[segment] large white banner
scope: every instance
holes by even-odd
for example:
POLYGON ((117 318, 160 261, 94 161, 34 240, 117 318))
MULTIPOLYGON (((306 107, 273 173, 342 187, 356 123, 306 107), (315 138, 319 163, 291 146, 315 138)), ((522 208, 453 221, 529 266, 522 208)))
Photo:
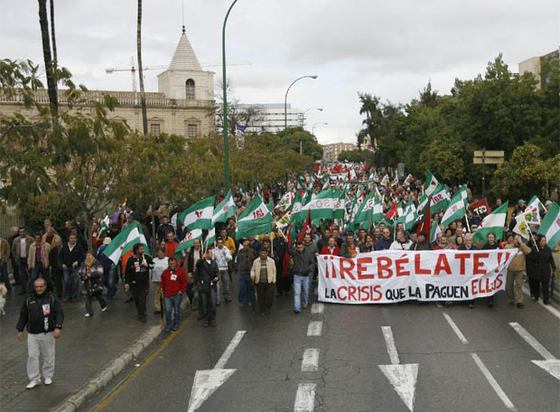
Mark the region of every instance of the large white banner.
POLYGON ((361 254, 353 258, 324 255, 318 256, 319 280, 318 297, 321 302, 355 304, 391 303, 409 300, 430 301, 460 301, 490 296, 505 288, 508 266, 517 253, 517 249, 468 251, 452 250, 424 251, 409 251, 387 250, 361 254))

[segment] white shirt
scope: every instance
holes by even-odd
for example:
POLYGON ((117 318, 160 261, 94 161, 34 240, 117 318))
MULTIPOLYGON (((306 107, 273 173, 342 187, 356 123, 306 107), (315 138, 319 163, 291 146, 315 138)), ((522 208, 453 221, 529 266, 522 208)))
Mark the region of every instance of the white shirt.
POLYGON ((389 249, 392 250, 410 250, 412 243, 410 240, 403 243, 400 242, 396 240, 392 242, 389 249))
POLYGON ((161 282, 161 276, 164 270, 168 268, 168 257, 161 258, 157 257, 156 256, 153 260, 154 266, 152 270, 151 268, 151 281, 154 282, 161 282))
POLYGON ((27 257, 26 238, 24 237, 20 237, 20 258, 25 258, 27 257))
POLYGON ((228 248, 224 247, 220 248, 217 247, 212 250, 214 261, 215 259, 219 269, 220 270, 227 270, 228 266, 228 261, 232 261, 232 257, 230 252, 228 248))

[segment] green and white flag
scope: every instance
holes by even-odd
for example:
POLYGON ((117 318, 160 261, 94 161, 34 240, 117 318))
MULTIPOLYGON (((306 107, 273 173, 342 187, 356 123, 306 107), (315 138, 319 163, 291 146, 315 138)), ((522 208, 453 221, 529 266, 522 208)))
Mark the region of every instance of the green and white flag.
POLYGON ((279 201, 275 208, 275 210, 277 210, 283 213, 289 210, 294 199, 294 195, 293 193, 288 191, 282 197, 279 201))
POLYGON ((138 222, 136 221, 132 221, 118 234, 104 250, 103 253, 116 265, 119 261, 122 255, 123 254, 133 249, 134 245, 140 243, 145 247, 145 253, 150 254, 146 239, 138 222))
POLYGON ((540 213, 541 202, 538 197, 534 195, 529 202, 526 207, 524 212, 525 218, 528 224, 539 225, 541 222, 540 213))
POLYGON ((379 222, 384 219, 383 204, 380 198, 375 197, 373 208, 371 211, 371 219, 373 223, 375 223, 379 222))
POLYGON ((303 201, 301 195, 297 193, 291 206, 290 210, 291 214, 290 216, 293 223, 302 223, 305 218, 303 215, 302 211, 303 205, 303 201))
POLYGON ((399 202, 397 206, 397 217, 404 217, 405 215, 405 208, 403 208, 402 202, 399 202))
POLYGON ((103 234, 103 233, 108 231, 110 226, 110 217, 107 215, 105 215, 105 216, 103 219, 99 220, 99 225, 100 229, 99 231, 99 235, 103 234))
POLYGON ((339 219, 344 220, 346 212, 346 202, 345 198, 346 194, 345 195, 346 190, 342 191, 338 190, 334 190, 332 194, 336 197, 334 202, 333 215, 333 219, 339 219))
POLYGON ((444 210, 448 207, 450 199, 447 189, 443 184, 439 184, 436 188, 431 194, 430 212, 432 215, 437 213, 440 211, 444 210))
POLYGON ((450 203, 442 218, 441 224, 446 228, 454 221, 462 219, 466 215, 465 199, 463 195, 464 190, 461 190, 455 194, 450 203))
POLYGON ((229 190, 226 195, 223 201, 218 204, 214 209, 211 226, 212 226, 219 222, 226 222, 230 217, 235 216, 236 211, 236 207, 232 197, 231 190, 229 190))
POLYGON ((212 225, 215 197, 209 197, 211 198, 204 199, 192 205, 184 211, 180 213, 178 219, 183 223, 183 227, 189 230, 198 229, 209 229, 212 225))
POLYGON ((428 170, 427 172, 425 184, 425 192, 426 196, 431 196, 439 185, 439 183, 437 179, 432 173, 432 172, 428 170))
MULTIPOLYGON (((303 206, 300 213, 304 213, 307 217, 307 211, 311 211, 311 220, 326 219, 333 219, 335 214, 335 213, 340 214, 340 211, 344 212, 343 201, 341 202, 339 191, 333 189, 329 189, 319 193, 316 197, 303 206)), ((344 218, 344 213, 342 216, 337 218, 344 218)))
POLYGON ((482 222, 480 226, 473 236, 473 243, 485 243, 487 240, 487 236, 490 232, 495 234, 497 240, 500 240, 503 236, 504 228, 507 216, 508 210, 508 202, 505 202, 503 205, 496 209, 490 214, 485 217, 482 222))
POLYGON ((216 241, 216 235, 215 228, 212 228, 208 233, 205 240, 205 246, 207 249, 210 244, 214 244, 216 241))
POLYGON ((272 230, 273 217, 270 211, 260 196, 258 195, 254 197, 245 210, 238 218, 236 236, 237 239, 254 236, 271 232, 272 230))
POLYGON ((424 193, 423 193, 420 199, 417 209, 420 210, 424 210, 425 207, 429 200, 429 197, 424 193))
POLYGON ((440 225, 434 222, 431 227, 430 242, 431 243, 432 243, 436 242, 437 238, 437 235, 442 232, 440 225))
POLYGON ((412 201, 409 201, 401 216, 397 219, 395 223, 397 224, 402 223, 406 231, 410 231, 419 218, 416 207, 412 201))
POLYGON ((548 212, 544 217, 541 224, 538 234, 544 235, 547 241, 547 245, 552 249, 560 242, 560 206, 554 201, 548 212))
POLYGON ((175 254, 176 257, 180 257, 184 255, 184 252, 189 250, 194 244, 196 239, 202 239, 203 234, 201 229, 193 229, 192 231, 187 231, 183 240, 179 244, 176 249, 175 254))

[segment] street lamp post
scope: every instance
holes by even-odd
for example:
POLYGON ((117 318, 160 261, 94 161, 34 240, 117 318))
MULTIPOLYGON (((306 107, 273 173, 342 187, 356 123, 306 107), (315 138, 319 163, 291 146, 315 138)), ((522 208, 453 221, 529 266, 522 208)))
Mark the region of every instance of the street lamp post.
POLYGON ((317 79, 318 75, 306 75, 300 77, 296 79, 291 83, 287 89, 285 94, 284 109, 284 150, 285 164, 286 174, 287 172, 287 159, 288 155, 287 146, 287 130, 288 126, 287 121, 287 100, 288 94, 292 86, 297 82, 303 79, 308 78, 313 79, 317 79))
POLYGON ((230 188, 231 183, 230 179, 229 160, 228 122, 227 86, 226 59, 225 42, 226 24, 230 13, 233 7, 237 2, 239 0, 234 0, 228 9, 224 19, 222 30, 222 55, 223 97, 223 129, 224 151, 224 182, 226 190, 230 188))
POLYGON ((312 134, 315 135, 314 131, 317 126, 328 126, 328 123, 326 122, 319 122, 315 123, 312 127, 312 134))

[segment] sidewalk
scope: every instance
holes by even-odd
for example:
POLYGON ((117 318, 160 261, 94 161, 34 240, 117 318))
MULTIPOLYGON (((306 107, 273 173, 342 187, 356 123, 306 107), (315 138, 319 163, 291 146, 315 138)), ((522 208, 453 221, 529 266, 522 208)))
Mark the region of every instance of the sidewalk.
POLYGON ((13 412, 45 411, 55 407, 97 374, 112 360, 117 357, 151 327, 160 323, 160 317, 152 315, 151 293, 148 299, 148 322, 144 324, 136 320, 135 304, 124 302, 124 293, 120 290, 106 312, 101 312, 97 302, 93 302, 95 314, 92 318, 84 318, 85 311, 84 302, 63 304, 65 319, 61 335, 56 344, 56 366, 53 384, 48 386, 41 385, 31 390, 25 388, 28 382, 26 373, 27 343, 17 341, 15 328, 23 300, 22 296, 13 295, 8 297, 5 309, 7 314, 0 319, 0 409, 13 412))

